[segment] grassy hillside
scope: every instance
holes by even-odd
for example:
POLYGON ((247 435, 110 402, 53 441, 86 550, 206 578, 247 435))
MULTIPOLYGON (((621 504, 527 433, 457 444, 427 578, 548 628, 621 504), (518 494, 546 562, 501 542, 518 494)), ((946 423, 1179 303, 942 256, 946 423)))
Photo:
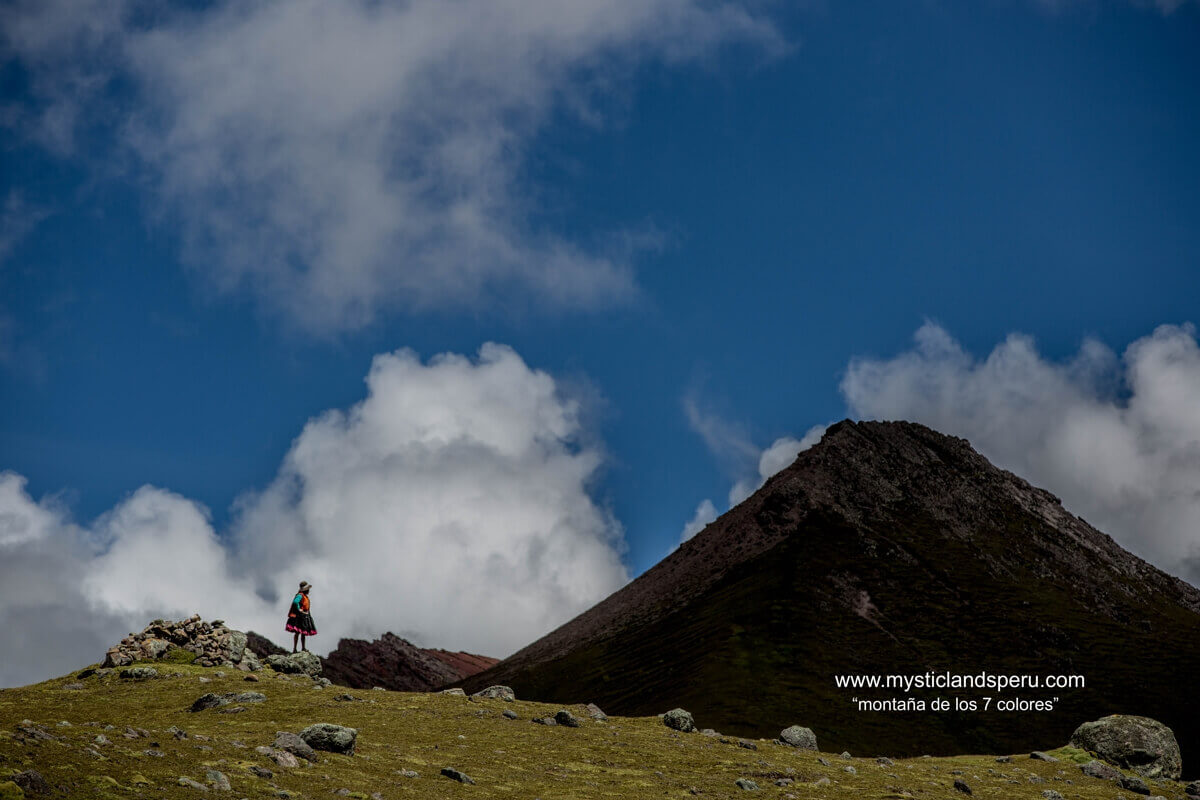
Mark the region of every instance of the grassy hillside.
MULTIPOLYGON (((139 683, 121 679, 117 673, 80 679, 70 676, 27 687, 0 691, 0 799, 23 796, 10 777, 29 768, 40 772, 60 797, 99 798, 293 797, 424 798, 482 797, 531 799, 687 797, 870 798, 964 798, 953 782, 963 780, 977 798, 1040 798, 1050 789, 1071 800, 1129 797, 1111 783, 1083 776, 1066 751, 1058 764, 1016 755, 1004 764, 991 755, 914 759, 878 764, 873 752, 854 759, 796 750, 765 740, 741 742, 735 738, 672 732, 657 717, 589 719, 582 705, 569 707, 582 722, 579 728, 531 724, 531 718, 553 715, 561 706, 433 694, 352 690, 353 700, 338 700, 347 690, 335 686, 317 690, 308 678, 277 676, 268 668, 257 683, 246 682, 244 673, 158 663, 160 677, 139 683), (321 721, 358 729, 357 751, 352 757, 321 752, 317 764, 285 769, 254 748, 272 745, 277 731, 297 731, 321 721), (186 710, 203 693, 261 691, 266 702, 245 705, 242 713, 186 710), (181 776, 205 785, 208 770, 220 770, 231 784, 231 792, 180 786, 181 776), (465 786, 439 774, 444 766, 461 770, 477 783, 465 786), (761 790, 749 793, 734 785, 739 777, 754 780, 761 790), (506 709, 516 712, 518 720, 504 718, 506 709), (172 726, 187 733, 178 739, 172 726), (39 729, 55 738, 40 739, 39 729)), ((1165 783, 1150 787, 1155 794, 1182 799, 1182 784, 1165 783)))

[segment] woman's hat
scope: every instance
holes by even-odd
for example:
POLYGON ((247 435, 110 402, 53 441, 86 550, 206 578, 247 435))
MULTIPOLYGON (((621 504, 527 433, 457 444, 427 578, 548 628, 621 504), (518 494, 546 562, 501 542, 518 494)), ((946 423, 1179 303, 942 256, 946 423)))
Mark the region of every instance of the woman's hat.
POLYGON ((311 588, 312 585, 306 581, 300 581, 299 587, 301 591, 311 588))

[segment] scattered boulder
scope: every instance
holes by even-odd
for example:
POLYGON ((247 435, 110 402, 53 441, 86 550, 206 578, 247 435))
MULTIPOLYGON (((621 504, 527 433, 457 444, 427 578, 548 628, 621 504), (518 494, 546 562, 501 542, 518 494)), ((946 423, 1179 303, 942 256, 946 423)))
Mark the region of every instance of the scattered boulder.
POLYGON ((574 728, 580 727, 580 720, 572 714, 569 710, 562 709, 555 713, 554 719, 557 725, 574 728))
POLYGON ((461 783, 470 785, 474 785, 476 782, 464 773, 456 769, 447 767, 442 769, 441 770, 440 774, 446 777, 461 783))
POLYGON ((586 707, 589 717, 595 720, 607 720, 608 718, 606 714, 598 706, 593 703, 588 703, 586 707))
POLYGON ((277 749, 289 752, 310 762, 315 762, 317 758, 316 751, 297 734, 279 730, 272 746, 277 749))
POLYGON ((735 785, 740 789, 748 791, 755 791, 759 790, 758 784, 753 780, 744 778, 740 778, 735 781, 735 785))
POLYGON ((52 794, 53 790, 40 773, 35 770, 28 770, 8 776, 8 780, 10 780, 19 787, 27 794, 46 795, 52 794))
POLYGON ((257 765, 251 765, 247 767, 247 771, 259 778, 270 779, 274 777, 274 773, 270 770, 264 767, 257 765))
POLYGON ((1077 728, 1070 738, 1070 745, 1085 750, 1114 765, 1132 770, 1145 778, 1164 778, 1174 780, 1180 778, 1182 761, 1178 744, 1172 731, 1166 725, 1146 717, 1126 715, 1111 715, 1098 720, 1084 723, 1077 728))
POLYGON ((320 675, 322 671, 321 661, 316 655, 308 651, 301 651, 293 653, 270 655, 265 660, 267 665, 279 673, 294 674, 303 674, 314 677, 320 675))
POLYGON ((532 723, 550 726, 558 725, 554 717, 536 717, 531 719, 532 723))
POLYGON ((1185 786, 1185 793, 1194 796, 1200 796, 1200 780, 1195 780, 1185 786))
POLYGON ((512 719, 514 720, 518 718, 518 714, 511 709, 506 709, 502 712, 502 716, 508 719, 512 719))
POLYGON ((971 787, 966 782, 961 779, 955 779, 953 783, 953 787, 955 790, 967 795, 972 795, 973 793, 971 787))
POLYGON ((211 769, 206 772, 206 780, 213 789, 217 791, 231 791, 232 788, 228 778, 221 772, 215 769, 211 769))
POLYGON ((357 735, 357 729, 326 723, 318 723, 307 727, 300 732, 299 737, 314 750, 350 755, 354 753, 357 735))
POLYGON ((1117 784, 1123 789, 1142 795, 1149 795, 1150 791, 1147 785, 1141 778, 1122 774, 1117 780, 1117 784))
POLYGON ((663 716, 663 723, 668 727, 678 731, 688 733, 696 730, 692 715, 687 711, 681 708, 677 708, 666 712, 663 716))
POLYGON ((1117 780, 1121 776, 1121 772, 1107 763, 1094 759, 1080 766, 1080 768, 1083 774, 1096 778, 1106 780, 1117 780))
POLYGON ((157 678, 159 674, 157 670, 151 667, 134 667, 121 670, 118 674, 121 679, 135 681, 142 681, 157 678))
POLYGON ((818 750, 815 735, 811 729, 797 725, 793 725, 780 732, 779 739, 784 743, 795 748, 809 750, 818 750))
POLYGON ((1038 760, 1050 763, 1056 763, 1060 759, 1049 755, 1041 751, 1033 751, 1030 755, 1030 759, 1034 760, 1038 760))
POLYGON ((472 697, 481 698, 500 699, 511 702, 515 700, 515 694, 512 688, 500 685, 493 685, 473 694, 472 697))
POLYGON ((1062 794, 1054 790, 1047 789, 1042 791, 1042 797, 1046 800, 1065 800, 1062 794))
POLYGON ((461 688, 455 687, 455 688, 444 689, 440 693, 444 695, 462 696, 465 697, 466 695, 465 691, 461 688))
POLYGON ((192 779, 182 775, 177 781, 178 785, 193 789, 202 792, 209 792, 208 787, 205 786, 192 779))
POLYGON ((262 703, 267 699, 264 694, 256 692, 241 692, 237 693, 227 693, 221 694, 207 693, 198 698, 188 710, 194 713, 231 704, 262 703))

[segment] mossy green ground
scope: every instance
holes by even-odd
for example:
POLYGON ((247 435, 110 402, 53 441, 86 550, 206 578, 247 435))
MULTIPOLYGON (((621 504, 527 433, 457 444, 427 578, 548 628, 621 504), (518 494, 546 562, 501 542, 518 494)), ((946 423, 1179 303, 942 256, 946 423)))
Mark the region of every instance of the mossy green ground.
MULTIPOLYGON (((1023 754, 999 764, 993 755, 899 760, 890 766, 877 764, 874 756, 844 760, 838 755, 799 751, 759 739, 751 750, 735 739, 673 732, 656 717, 590 720, 582 706, 569 707, 583 723, 579 729, 531 724, 531 718, 553 714, 561 706, 430 694, 349 690, 358 701, 335 701, 346 690, 336 686, 317 691, 307 678, 277 676, 265 669, 258 683, 245 682, 243 673, 164 663, 154 665, 164 677, 135 684, 113 675, 83 679, 84 689, 62 688, 77 679, 70 676, 27 687, 0 691, 0 798, 20 797, 20 790, 5 779, 14 772, 33 768, 72 798, 196 798, 201 796, 326 798, 344 789, 353 797, 414 798, 499 798, 561 800, 572 798, 956 798, 966 797, 952 787, 956 777, 967 782, 975 798, 1040 799, 1048 788, 1070 799, 1130 797, 1110 783, 1082 776, 1075 761, 1082 754, 1064 752, 1060 764, 1036 761, 1023 754), (354 757, 321 753, 318 763, 285 770, 253 748, 273 743, 276 731, 297 731, 319 721, 355 727, 359 733, 354 757), (234 714, 186 711, 201 693, 261 691, 268 699, 234 714), (232 793, 199 790, 178 785, 181 775, 203 784, 209 769, 221 770, 232 784, 232 793), (58 738, 37 742, 19 740, 16 728, 27 718, 58 738), (477 783, 464 786, 439 775, 443 766, 462 770, 477 783), (737 778, 750 778, 762 788, 756 793, 736 788, 737 778), (126 726, 148 730, 150 737, 125 738, 126 726), (272 770, 273 778, 258 777, 247 770, 253 764, 272 770), (167 728, 182 728, 190 737, 176 740, 167 728), (517 712, 519 720, 503 718, 506 708, 517 712), (151 746, 164 754, 160 758, 143 753, 151 746), (779 778, 792 778, 790 787, 775 786, 779 778), (416 771, 420 777, 402 777, 400 770, 416 771), (101 733, 109 743, 93 743, 101 733)), ((1183 798, 1182 784, 1164 783, 1151 785, 1154 794, 1183 798)))

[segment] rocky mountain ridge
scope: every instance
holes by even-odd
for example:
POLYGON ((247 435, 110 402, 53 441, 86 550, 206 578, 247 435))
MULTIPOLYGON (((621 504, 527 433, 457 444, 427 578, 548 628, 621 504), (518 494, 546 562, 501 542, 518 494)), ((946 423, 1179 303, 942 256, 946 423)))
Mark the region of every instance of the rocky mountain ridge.
MULTIPOLYGON (((796 716, 811 720, 818 735, 843 747, 909 754, 1021 749, 1035 740, 1065 740, 1071 719, 1106 713, 1141 714, 1162 719, 1175 729, 1186 752, 1200 750, 1200 693, 1178 683, 1200 654, 1200 591, 1144 562, 1062 507, 1055 496, 988 462, 966 442, 914 423, 843 422, 831 427, 817 445, 645 574, 583 614, 462 685, 469 691, 489 683, 506 683, 531 698, 550 702, 585 695, 620 714, 649 713, 645 697, 700 710, 718 726, 747 736, 796 716), (852 693, 834 687, 835 675, 857 674, 977 673, 984 670, 1035 675, 1084 675, 1086 689, 1030 693, 1030 699, 1053 703, 1053 712, 949 714, 857 711, 852 693)), ((873 698, 905 693, 862 691, 873 698)))

